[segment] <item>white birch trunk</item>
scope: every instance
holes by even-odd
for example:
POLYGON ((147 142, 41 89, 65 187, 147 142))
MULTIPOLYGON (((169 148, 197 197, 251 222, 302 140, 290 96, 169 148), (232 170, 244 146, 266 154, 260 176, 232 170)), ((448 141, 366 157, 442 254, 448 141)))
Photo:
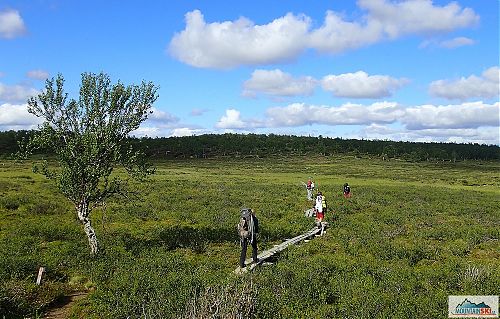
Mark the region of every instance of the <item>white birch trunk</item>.
POLYGON ((88 202, 83 199, 76 208, 79 220, 81 221, 84 227, 84 230, 88 238, 91 251, 91 255, 96 255, 98 252, 98 243, 95 231, 91 225, 91 221, 88 217, 89 213, 89 209, 88 202))

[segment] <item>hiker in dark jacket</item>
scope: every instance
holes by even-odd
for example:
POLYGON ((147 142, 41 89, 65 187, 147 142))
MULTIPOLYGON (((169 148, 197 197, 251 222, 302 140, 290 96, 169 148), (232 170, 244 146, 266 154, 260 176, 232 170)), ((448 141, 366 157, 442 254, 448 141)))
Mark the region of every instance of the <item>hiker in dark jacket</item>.
POLYGON ((349 187, 348 183, 345 183, 343 187, 343 194, 344 198, 349 198, 351 197, 351 193, 350 186, 349 187))
POLYGON ((257 252, 257 235, 259 232, 259 226, 257 217, 255 216, 255 212, 252 208, 246 222, 240 221, 239 230, 240 228, 240 242, 241 248, 240 263, 240 267, 243 268, 245 267, 246 254, 249 241, 252 248, 252 259, 254 263, 258 263, 257 252))

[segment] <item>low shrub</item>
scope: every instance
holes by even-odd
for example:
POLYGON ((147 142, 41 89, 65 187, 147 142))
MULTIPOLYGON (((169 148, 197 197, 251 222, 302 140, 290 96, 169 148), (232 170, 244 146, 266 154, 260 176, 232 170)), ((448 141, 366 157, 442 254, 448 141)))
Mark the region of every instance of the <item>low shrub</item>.
POLYGON ((68 291, 66 285, 56 282, 45 282, 41 285, 36 285, 34 281, 20 280, 9 280, 0 284, 0 313, 6 318, 24 318, 28 316, 32 317, 41 314, 47 307, 63 298, 68 291))

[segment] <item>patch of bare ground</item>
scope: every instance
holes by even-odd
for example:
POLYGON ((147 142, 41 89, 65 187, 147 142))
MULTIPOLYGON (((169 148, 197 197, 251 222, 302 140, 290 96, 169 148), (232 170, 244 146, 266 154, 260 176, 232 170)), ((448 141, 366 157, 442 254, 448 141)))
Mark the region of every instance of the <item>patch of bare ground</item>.
POLYGON ((43 317, 43 319, 64 319, 68 318, 71 310, 75 303, 80 300, 85 298, 88 294, 88 292, 79 292, 64 297, 61 301, 53 306, 43 317))

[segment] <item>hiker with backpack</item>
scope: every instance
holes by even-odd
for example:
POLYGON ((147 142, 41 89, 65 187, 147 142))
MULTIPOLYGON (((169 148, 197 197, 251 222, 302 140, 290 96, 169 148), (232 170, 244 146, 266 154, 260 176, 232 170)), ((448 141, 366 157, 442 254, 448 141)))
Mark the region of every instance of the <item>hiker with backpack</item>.
POLYGON ((307 199, 312 201, 313 199, 312 195, 315 187, 314 182, 309 178, 306 184, 307 194, 307 199))
POLYGON ((238 225, 238 229, 240 238, 241 251, 240 260, 240 268, 245 268, 245 262, 248 243, 250 243, 252 247, 252 259, 254 263, 258 263, 257 252, 257 235, 259 231, 259 227, 258 220, 253 209, 245 208, 240 211, 240 221, 238 225))
POLYGON ((315 207, 316 217, 318 220, 321 216, 321 220, 322 219, 324 215, 323 214, 323 196, 321 192, 318 192, 316 196, 315 204, 314 209, 315 207))
POLYGON ((316 223, 319 229, 320 227, 321 229, 320 235, 323 235, 324 231, 324 223, 323 225, 324 214, 326 210, 326 199, 322 192, 318 192, 316 198, 315 206, 316 214, 316 223))
POLYGON ((343 194, 344 198, 349 198, 351 197, 351 193, 350 186, 349 187, 348 183, 345 183, 343 187, 343 194))

